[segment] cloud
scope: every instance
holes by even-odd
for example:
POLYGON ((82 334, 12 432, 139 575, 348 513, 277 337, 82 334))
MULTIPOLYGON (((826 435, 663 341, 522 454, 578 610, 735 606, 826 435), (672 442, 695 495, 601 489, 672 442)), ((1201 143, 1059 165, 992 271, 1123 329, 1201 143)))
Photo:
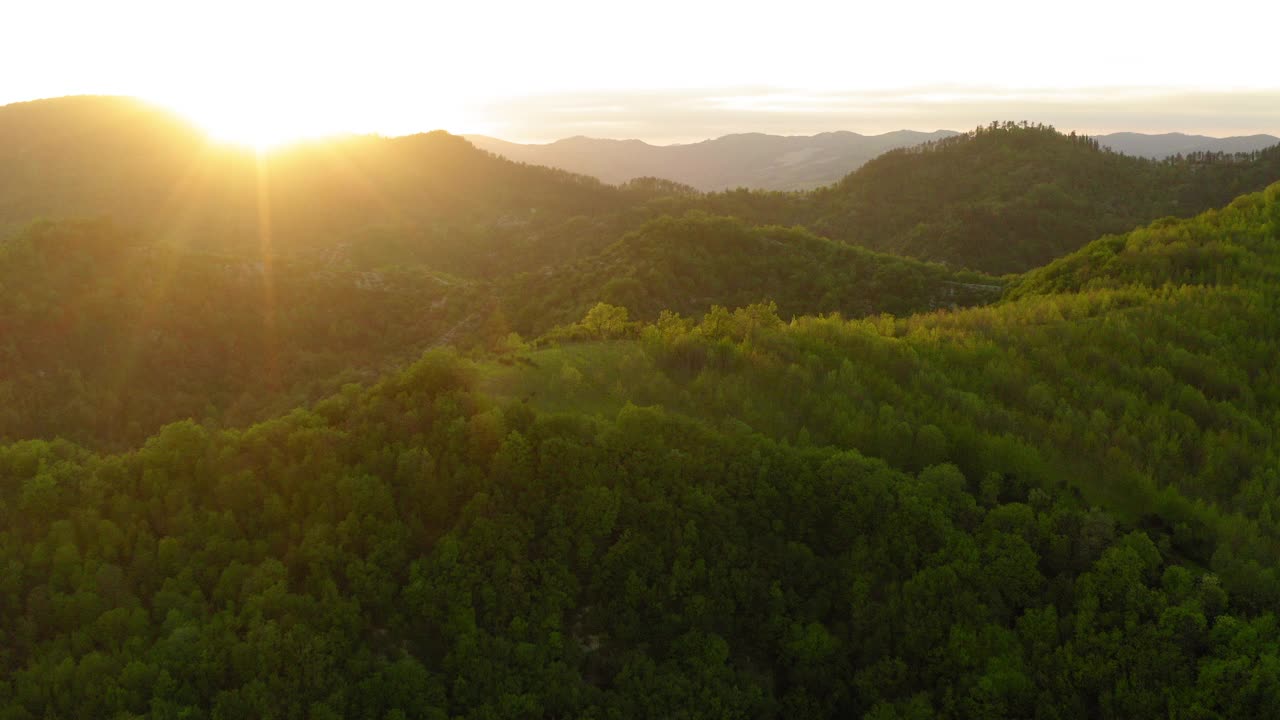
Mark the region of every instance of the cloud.
POLYGON ((770 87, 742 87, 718 90, 612 91, 536 95, 492 101, 473 109, 470 115, 485 125, 485 132, 516 141, 545 141, 576 135, 642 139, 656 143, 688 142, 739 132, 799 134, 846 130, 871 134, 901 129, 931 130, 940 129, 965 130, 995 120, 1030 120, 1084 133, 1128 132, 1183 132, 1215 135, 1280 134, 1280 90, 1207 91, 1142 88, 1018 89, 938 85, 905 89, 844 92, 796 91, 770 87))

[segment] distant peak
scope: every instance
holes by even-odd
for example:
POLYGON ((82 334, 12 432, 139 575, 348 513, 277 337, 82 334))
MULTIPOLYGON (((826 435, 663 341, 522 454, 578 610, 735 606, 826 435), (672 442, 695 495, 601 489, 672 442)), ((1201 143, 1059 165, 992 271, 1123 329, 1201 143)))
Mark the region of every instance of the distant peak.
POLYGON ((649 143, 638 139, 627 139, 597 138, 581 135, 577 135, 557 140, 548 145, 555 146, 601 144, 639 146, 649 146, 649 143))

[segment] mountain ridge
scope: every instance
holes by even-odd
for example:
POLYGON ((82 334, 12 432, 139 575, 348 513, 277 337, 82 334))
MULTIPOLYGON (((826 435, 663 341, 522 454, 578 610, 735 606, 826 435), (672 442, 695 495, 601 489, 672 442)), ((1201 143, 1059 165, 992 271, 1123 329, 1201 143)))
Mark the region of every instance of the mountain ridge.
POLYGON ((1109 134, 1094 136, 1103 147, 1125 154, 1156 159, 1162 159, 1177 155, 1185 155, 1195 153, 1233 153, 1258 151, 1280 143, 1280 137, 1267 134, 1222 137, 1188 134, 1179 132, 1158 134, 1149 134, 1129 132, 1118 132, 1109 134))
POLYGON ((478 148, 518 161, 552 166, 600 178, 604 182, 620 184, 639 177, 658 176, 708 191, 747 187, 770 190, 806 190, 832 182, 885 151, 954 136, 956 132, 940 130, 929 132, 901 130, 875 135, 864 135, 848 131, 827 132, 814 135, 773 135, 762 133, 735 133, 692 143, 657 145, 634 139, 618 140, 575 136, 544 144, 519 144, 483 135, 463 135, 478 148))
MULTIPOLYGON (((596 138, 578 135, 544 143, 518 143, 481 134, 462 135, 478 148, 521 162, 545 165, 597 177, 607 183, 620 184, 639 177, 656 176, 686 184, 707 192, 744 187, 763 190, 807 190, 833 183, 885 152, 963 134, 945 128, 928 132, 905 129, 870 135, 844 130, 805 135, 777 135, 754 132, 734 133, 690 143, 656 144, 633 138, 627 139, 596 138), (745 146, 753 155, 749 160, 731 154, 745 146)), ((1154 134, 1119 132, 1092 136, 1103 147, 1126 155, 1155 159, 1198 153, 1221 153, 1254 152, 1280 143, 1280 137, 1264 134, 1223 137, 1177 133, 1154 134)))

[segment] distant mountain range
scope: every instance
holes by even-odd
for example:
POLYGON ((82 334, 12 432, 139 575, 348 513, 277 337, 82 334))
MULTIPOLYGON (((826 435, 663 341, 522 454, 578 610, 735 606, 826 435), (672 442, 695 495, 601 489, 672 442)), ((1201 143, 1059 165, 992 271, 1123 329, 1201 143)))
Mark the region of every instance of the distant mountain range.
POLYGON ((1184 155, 1200 152, 1218 152, 1233 153, 1258 151, 1280 143, 1280 138, 1265 134, 1219 138, 1201 135, 1189 135, 1181 133, 1149 134, 1121 132, 1096 137, 1103 147, 1128 155, 1160 159, 1180 154, 1184 155))
POLYGON ((802 190, 829 184, 886 151, 957 135, 951 131, 920 132, 904 130, 878 135, 863 135, 851 132, 834 132, 808 136, 783 136, 755 133, 735 134, 692 144, 652 145, 639 140, 619 140, 573 137, 546 144, 518 144, 484 136, 464 136, 478 147, 515 161, 546 165, 593 176, 610 183, 620 183, 638 177, 661 177, 708 191, 745 187, 774 190, 802 190))
MULTIPOLYGON (((515 161, 548 166, 589 175, 616 185, 638 177, 661 177, 708 191, 745 187, 768 190, 803 190, 831 184, 886 151, 951 137, 959 133, 947 130, 924 132, 903 130, 877 135, 863 135, 852 132, 832 132, 809 136, 782 136, 757 133, 735 134, 691 144, 653 145, 642 141, 573 137, 546 144, 519 144, 481 135, 464 136, 477 147, 515 161)), ((1150 135, 1128 132, 1096 136, 1103 147, 1132 156, 1159 158, 1195 152, 1252 152, 1280 143, 1280 138, 1269 135, 1218 138, 1177 133, 1150 135)))

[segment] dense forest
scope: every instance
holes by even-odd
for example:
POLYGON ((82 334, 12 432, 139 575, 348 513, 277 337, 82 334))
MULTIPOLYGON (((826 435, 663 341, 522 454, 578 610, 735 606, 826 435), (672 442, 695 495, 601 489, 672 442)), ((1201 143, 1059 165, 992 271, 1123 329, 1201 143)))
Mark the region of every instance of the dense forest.
POLYGON ((225 426, 244 425, 323 398, 349 381, 368 381, 439 345, 495 350, 575 320, 601 299, 627 307, 635 317, 653 319, 664 308, 693 313, 715 304, 737 306, 773 297, 791 314, 839 311, 852 316, 989 302, 999 296, 998 280, 864 250, 785 228, 758 229, 699 213, 673 221, 658 201, 697 196, 687 187, 652 178, 616 188, 582 176, 500 160, 445 132, 397 139, 349 138, 260 159, 250 152, 215 146, 171 116, 134 101, 109 98, 66 98, 0 108, 0 179, 0 224, 16 228, 0 237, 0 440, 59 436, 99 449, 131 448, 166 423, 190 417, 225 426))
POLYGON ((1217 213, 1104 239, 1019 285, 1020 298, 989 308, 849 322, 833 315, 783 322, 769 304, 647 323, 589 323, 594 339, 470 360, 438 351, 372 386, 349 385, 319 404, 243 430, 174 423, 130 453, 98 456, 64 442, 26 441, 0 450, 4 495, 6 716, 379 717, 644 716, 731 717, 1248 717, 1266 713, 1280 690, 1270 670, 1279 652, 1274 465, 1276 260, 1280 184, 1217 213), (1236 258, 1221 272, 1171 262, 1217 254, 1236 258))
POLYGON ((71 143, 171 120, 127 104, 71 121, 41 104, 0 108, 0 150, 26 163, 0 167, 0 373, 0 718, 632 718, 1265 718, 1280 701, 1280 377, 1280 182, 1187 219, 1218 193, 1261 186, 1275 155, 1134 161, 1047 128, 1001 125, 917 151, 884 155, 836 186, 808 194, 699 192, 655 178, 617 186, 495 159, 444 133, 390 141, 358 137, 273 158, 270 200, 258 200, 264 159, 210 146, 198 135, 149 133, 227 164, 184 187, 176 148, 133 167, 109 142, 97 173, 80 173, 71 143), (1075 198, 1039 215, 1026 209, 1039 172, 1075 198), (963 263, 900 244, 901 229, 965 256, 963 263), (958 189, 930 203, 917 171, 958 189), (1043 256, 1044 265, 997 279, 958 267, 1006 272, 1043 256), (988 245, 957 240, 984 222, 993 228, 988 245), (880 201, 865 172, 895 188, 880 201))
POLYGON ((1122 232, 1162 216, 1187 216, 1226 204, 1239 195, 1261 189, 1280 176, 1280 146, 1248 154, 1200 154, 1157 161, 1121 155, 1102 149, 1094 138, 1062 134, 1047 126, 1004 124, 979 129, 968 135, 882 156, 861 172, 847 177, 815 201, 825 215, 815 223, 815 229, 870 247, 999 273, 1024 271, 1044 264, 1106 233, 1122 232))
POLYGON ((943 307, 978 304, 1000 298, 1003 288, 997 279, 976 273, 952 272, 942 266, 874 252, 822 238, 800 228, 752 227, 735 218, 691 213, 678 218, 664 217, 650 222, 596 254, 548 271, 520 274, 502 285, 511 299, 507 304, 513 324, 525 332, 544 331, 550 326, 574 322, 599 301, 623 307, 640 318, 654 320, 665 310, 695 315, 714 305, 739 307, 770 297, 789 316, 833 312, 861 316, 885 312, 903 314, 943 307))
POLYGON ((467 287, 448 276, 414 268, 362 273, 299 260, 272 263, 245 257, 143 244, 118 226, 100 220, 38 223, 0 243, 0 438, 62 437, 93 446, 120 448, 134 446, 164 424, 187 416, 230 425, 246 424, 338 390, 346 381, 369 380, 412 360, 465 318, 467 287))
POLYGON ((1259 191, 1280 177, 1280 145, 1250 154, 1205 153, 1151 160, 1106 151, 1093 138, 1061 133, 1049 126, 997 122, 963 135, 884 153, 833 185, 798 194, 737 191, 704 195, 696 203, 667 203, 700 206, 760 223, 800 224, 824 236, 873 249, 996 274, 1026 272, 1078 248, 1104 234, 1122 232, 1166 216, 1186 217, 1223 205, 1242 194, 1259 191))
POLYGON ((715 305, 736 306, 774 297, 792 314, 838 311, 855 316, 978 304, 998 299, 1003 289, 997 280, 835 243, 798 230, 746 228, 730 218, 693 217, 655 220, 598 255, 548 271, 475 279, 435 270, 427 264, 380 265, 377 270, 358 270, 341 253, 293 255, 266 260, 256 255, 149 243, 115 223, 103 221, 48 221, 35 224, 0 242, 0 440, 61 436, 95 448, 123 449, 137 444, 165 423, 190 417, 224 426, 241 426, 325 397, 351 381, 369 381, 412 360, 429 348, 450 344, 468 350, 501 350, 580 318, 595 302, 611 300, 650 320, 668 308, 690 313, 715 305))

